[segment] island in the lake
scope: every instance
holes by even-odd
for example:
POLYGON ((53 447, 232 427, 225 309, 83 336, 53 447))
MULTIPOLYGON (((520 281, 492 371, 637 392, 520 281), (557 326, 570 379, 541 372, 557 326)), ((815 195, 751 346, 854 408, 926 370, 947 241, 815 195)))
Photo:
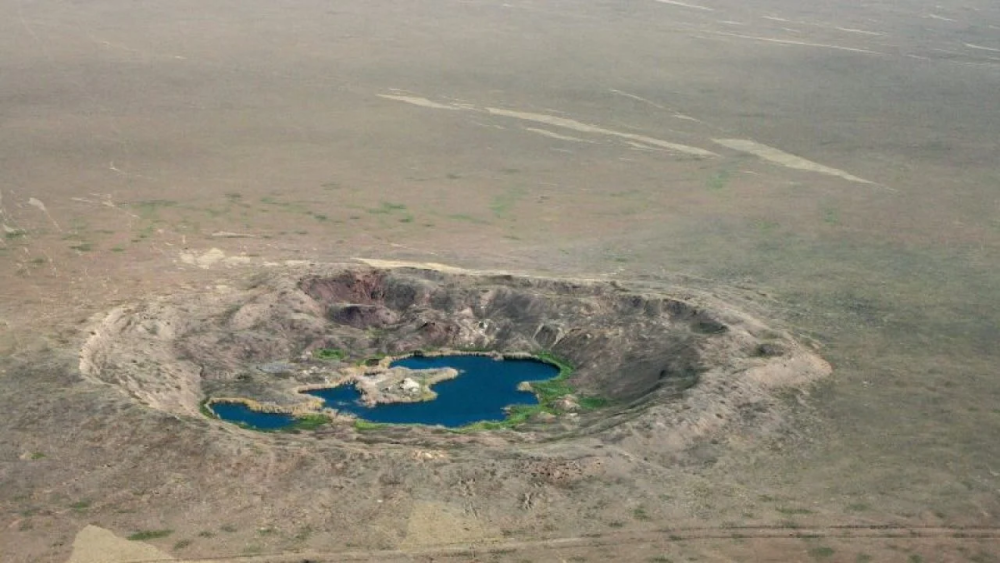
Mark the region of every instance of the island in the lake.
MULTIPOLYGON (((304 421, 320 417, 327 419, 345 417, 380 423, 410 423, 456 427, 483 422, 504 421, 514 407, 541 407, 533 385, 560 376, 561 368, 526 354, 503 354, 491 352, 441 351, 375 358, 352 365, 339 365, 328 375, 324 356, 333 356, 341 364, 343 353, 321 350, 304 356, 301 362, 271 362, 259 370, 269 375, 271 389, 259 385, 254 388, 245 385, 239 397, 212 397, 205 402, 206 414, 256 429, 265 430, 300 427, 304 421), (267 396, 274 386, 290 389, 299 400, 293 404, 282 404, 278 401, 263 402, 250 397, 267 396), (322 373, 322 381, 302 384, 300 378, 315 378, 322 373), (439 400, 439 390, 431 387, 444 382, 439 400)), ((545 405, 546 413, 551 415, 551 405, 545 405)), ((244 384, 252 378, 242 379, 244 384)))

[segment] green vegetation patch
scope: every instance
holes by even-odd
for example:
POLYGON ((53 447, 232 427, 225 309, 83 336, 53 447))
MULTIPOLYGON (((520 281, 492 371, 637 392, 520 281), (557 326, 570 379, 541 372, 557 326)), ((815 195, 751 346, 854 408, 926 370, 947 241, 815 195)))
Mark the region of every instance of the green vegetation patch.
POLYGON ((361 431, 368 431, 381 429, 390 426, 389 424, 373 422, 360 419, 356 419, 354 422, 354 429, 361 431))
POLYGON ((731 173, 729 169, 721 169, 708 179, 706 183, 707 187, 712 190, 720 190, 726 187, 730 181, 731 173))
POLYGON ((481 225, 488 224, 488 221, 482 219, 468 214, 461 213, 457 214, 453 214, 447 215, 447 218, 460 221, 464 221, 472 223, 481 225))
POLYGON ((199 410, 201 414, 209 418, 216 419, 218 418, 216 414, 211 409, 209 406, 209 401, 211 400, 210 398, 202 401, 199 406, 199 410))
POLYGON ((606 397, 592 396, 581 396, 577 401, 582 410, 594 410, 606 407, 611 403, 606 397))
POLYGON ((490 208, 494 215, 499 218, 505 218, 510 216, 519 199, 525 194, 524 188, 516 187, 507 190, 503 193, 498 195, 493 198, 490 208))
POLYGON ((375 208, 371 208, 366 211, 371 214, 387 214, 404 211, 408 208, 405 204, 383 201, 379 207, 375 208))
POLYGON ((330 422, 330 418, 323 414, 309 414, 297 417, 296 416, 296 421, 291 425, 281 429, 283 431, 290 431, 313 430, 330 422))
POLYGON ((832 548, 825 546, 820 546, 809 549, 809 554, 813 557, 819 559, 827 558, 833 556, 835 552, 832 548))
POLYGON ((136 532, 128 536, 127 539, 133 541, 144 541, 166 537, 172 534, 174 530, 168 529, 161 529, 159 530, 144 530, 136 532))
POLYGON ((779 507, 774 510, 782 514, 789 515, 797 515, 812 514, 814 511, 807 509, 803 508, 785 507, 779 507))
POLYGON ((333 361, 342 361, 347 355, 346 351, 338 349, 328 348, 323 348, 312 351, 312 357, 320 360, 333 361))

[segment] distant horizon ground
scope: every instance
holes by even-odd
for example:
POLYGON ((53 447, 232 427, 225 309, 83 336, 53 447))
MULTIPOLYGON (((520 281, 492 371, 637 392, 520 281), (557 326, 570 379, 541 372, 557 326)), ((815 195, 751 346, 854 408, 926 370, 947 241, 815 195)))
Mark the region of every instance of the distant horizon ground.
POLYGON ((135 560, 144 557, 230 561, 370 560, 597 561, 1000 561, 1000 486, 1000 184, 1000 5, 982 0, 948 3, 913 0, 867 3, 715 0, 618 2, 512 1, 364 2, 319 1, 39 2, 0 1, 0 143, 0 454, 0 562, 135 560), (815 348, 835 369, 826 379, 782 394, 783 425, 722 434, 668 460, 643 434, 497 450, 303 438, 290 444, 192 417, 170 417, 80 376, 78 351, 94 321, 118 305, 251 286, 259 275, 304 263, 358 263, 360 259, 422 263, 558 278, 586 278, 648 288, 689 288, 732 301, 815 348))

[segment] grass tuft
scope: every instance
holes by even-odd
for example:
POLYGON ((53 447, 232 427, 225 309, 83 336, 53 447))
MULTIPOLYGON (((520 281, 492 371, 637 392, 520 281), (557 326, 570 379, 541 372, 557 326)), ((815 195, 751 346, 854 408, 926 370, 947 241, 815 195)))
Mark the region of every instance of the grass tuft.
POLYGON ((144 541, 152 539, 164 538, 172 534, 174 530, 168 529, 163 529, 159 530, 145 530, 139 531, 127 536, 127 539, 133 541, 144 541))
POLYGON ((826 546, 818 546, 809 550, 810 555, 815 558, 825 558, 833 556, 835 552, 834 549, 826 546))

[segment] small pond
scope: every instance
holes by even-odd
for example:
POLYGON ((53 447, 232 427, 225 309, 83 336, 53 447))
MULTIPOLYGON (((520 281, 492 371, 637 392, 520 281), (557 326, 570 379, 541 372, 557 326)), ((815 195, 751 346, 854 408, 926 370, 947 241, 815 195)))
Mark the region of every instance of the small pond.
MULTIPOLYGON (((487 356, 454 355, 434 357, 412 357, 392 362, 391 367, 400 366, 415 370, 452 367, 461 373, 458 377, 436 383, 431 388, 439 395, 435 400, 412 403, 390 403, 367 407, 360 400, 360 393, 350 384, 327 389, 308 391, 307 393, 323 399, 326 407, 351 414, 363 420, 380 423, 437 425, 454 428, 482 421, 500 421, 506 418, 505 407, 512 405, 533 405, 539 403, 534 394, 517 390, 518 384, 525 381, 549 380, 559 374, 558 367, 536 360, 495 360, 487 356)), ((212 409, 222 419, 246 424, 261 429, 279 428, 292 422, 291 416, 268 413, 254 413, 253 420, 248 420, 244 412, 232 409, 238 416, 233 418, 224 414, 220 404, 213 404, 212 409), (281 422, 268 420, 265 427, 260 418, 283 417, 281 422)))
POLYGON ((295 418, 289 414, 260 412, 251 409, 242 403, 215 402, 211 404, 210 408, 220 419, 235 423, 239 423, 258 430, 274 430, 286 427, 295 422, 295 418))

